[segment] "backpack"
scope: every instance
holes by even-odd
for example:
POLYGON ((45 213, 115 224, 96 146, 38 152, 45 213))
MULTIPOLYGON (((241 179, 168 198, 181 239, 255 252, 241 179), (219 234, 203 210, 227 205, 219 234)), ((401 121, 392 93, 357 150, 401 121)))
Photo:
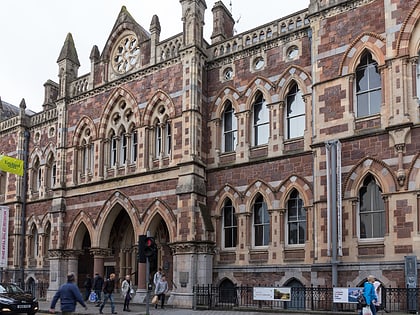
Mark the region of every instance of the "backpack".
POLYGON ((368 306, 367 305, 366 300, 363 294, 360 294, 357 298, 358 304, 362 307, 368 306))

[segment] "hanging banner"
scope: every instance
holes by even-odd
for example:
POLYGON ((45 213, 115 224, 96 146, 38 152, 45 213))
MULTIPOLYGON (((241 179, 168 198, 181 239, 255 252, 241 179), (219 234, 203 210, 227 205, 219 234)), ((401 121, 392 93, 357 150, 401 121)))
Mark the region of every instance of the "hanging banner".
POLYGON ((275 301, 273 300, 287 301, 291 301, 291 288, 289 287, 254 287, 253 290, 253 299, 256 300, 268 300, 275 301))
POLYGON ((9 208, 4 206, 0 206, 0 268, 2 268, 7 267, 8 251, 8 240, 9 212, 9 208))
POLYGON ((0 170, 11 173, 21 176, 23 176, 24 170, 24 161, 18 159, 3 155, 0 155, 0 170))

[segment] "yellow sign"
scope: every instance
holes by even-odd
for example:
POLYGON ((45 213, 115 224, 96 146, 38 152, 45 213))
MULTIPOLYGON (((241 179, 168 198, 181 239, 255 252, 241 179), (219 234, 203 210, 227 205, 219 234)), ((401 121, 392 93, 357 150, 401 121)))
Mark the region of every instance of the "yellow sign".
POLYGON ((0 170, 18 175, 23 176, 24 168, 24 161, 10 157, 2 155, 0 155, 0 170))

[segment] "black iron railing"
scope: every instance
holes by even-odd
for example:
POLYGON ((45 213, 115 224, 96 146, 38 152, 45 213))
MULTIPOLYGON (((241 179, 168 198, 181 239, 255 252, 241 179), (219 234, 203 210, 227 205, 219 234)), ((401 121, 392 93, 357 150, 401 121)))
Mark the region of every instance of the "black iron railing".
MULTIPOLYGON (((292 287, 290 301, 262 301, 253 299, 253 286, 236 286, 232 288, 226 289, 211 285, 198 285, 193 288, 194 294, 194 308, 227 310, 228 309, 250 309, 273 310, 295 310, 318 311, 351 312, 355 312, 357 308, 357 303, 333 303, 333 288, 329 287, 292 287)), ((381 299, 382 303, 379 308, 388 312, 417 313, 420 303, 420 296, 419 292, 420 288, 388 288, 382 287, 381 299)))

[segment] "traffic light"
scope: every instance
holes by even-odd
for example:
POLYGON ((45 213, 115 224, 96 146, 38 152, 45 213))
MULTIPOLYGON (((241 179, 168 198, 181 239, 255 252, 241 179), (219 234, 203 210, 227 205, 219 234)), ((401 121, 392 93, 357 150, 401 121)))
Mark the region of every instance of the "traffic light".
POLYGON ((137 258, 139 263, 146 263, 145 248, 145 244, 147 236, 145 235, 139 235, 138 244, 138 254, 137 258))
POLYGON ((144 254, 145 256, 150 258, 155 256, 157 251, 157 249, 155 241, 153 237, 146 237, 145 241, 144 250, 144 254))

